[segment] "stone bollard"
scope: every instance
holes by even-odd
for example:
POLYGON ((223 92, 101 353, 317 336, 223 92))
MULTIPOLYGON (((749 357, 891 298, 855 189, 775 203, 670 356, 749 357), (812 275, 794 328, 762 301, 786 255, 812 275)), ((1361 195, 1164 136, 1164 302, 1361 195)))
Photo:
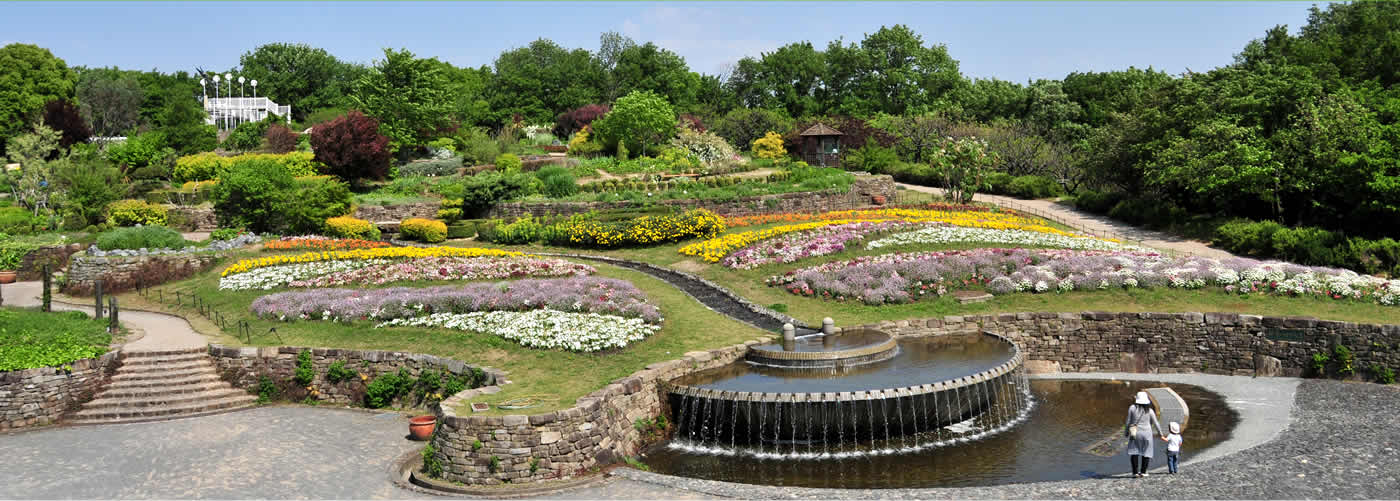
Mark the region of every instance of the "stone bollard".
POLYGON ((821 332, 825 335, 833 335, 835 332, 834 319, 827 317, 822 319, 822 323, 821 332))
POLYGON ((46 312, 52 311, 51 307, 52 293, 52 274, 50 265, 46 264, 42 268, 42 296, 41 311, 46 312))
POLYGON ((118 312, 118 302, 116 296, 109 296, 109 318, 110 322, 109 331, 114 333, 118 331, 119 327, 118 312))
POLYGON ((103 319, 103 311, 104 307, 102 299, 102 279, 98 279, 94 281, 94 288, 95 308, 94 317, 97 319, 103 319))
POLYGON ((793 324, 789 323, 785 323, 782 328, 783 332, 783 340, 786 342, 795 340, 795 328, 793 324))

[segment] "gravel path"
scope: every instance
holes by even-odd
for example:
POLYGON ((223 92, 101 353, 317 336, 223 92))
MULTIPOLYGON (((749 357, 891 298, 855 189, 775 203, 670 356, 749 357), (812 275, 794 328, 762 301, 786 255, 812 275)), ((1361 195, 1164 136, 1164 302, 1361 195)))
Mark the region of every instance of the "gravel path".
MULTIPOLYGON (((1291 425, 1267 443, 1211 459, 1184 462, 1178 475, 1155 473, 1141 480, 1122 476, 1108 478, 969 488, 929 489, 844 490, 770 487, 676 478, 623 468, 614 471, 626 479, 595 488, 627 492, 630 482, 670 486, 687 493, 754 499, 1033 499, 1076 498, 1099 499, 1289 499, 1312 498, 1353 499, 1394 499, 1400 491, 1399 440, 1396 436, 1396 409, 1400 409, 1400 386, 1308 380, 1298 386, 1291 425)), ((1241 411, 1242 420, 1236 434, 1261 433, 1246 420, 1246 414, 1276 414, 1273 418, 1260 415, 1256 419, 1279 419, 1279 409, 1250 411, 1249 406, 1260 402, 1237 402, 1230 397, 1231 405, 1241 411)), ((1249 390, 1251 378, 1234 377, 1240 390, 1249 390)))
MULTIPOLYGON (((1080 211, 1054 202, 1043 200, 1023 200, 1003 196, 978 193, 974 195, 974 201, 988 203, 1032 213, 1044 214, 1066 225, 1088 232, 1137 242, 1148 247, 1175 252, 1221 259, 1235 257, 1230 253, 1210 246, 1205 242, 1187 239, 1156 231, 1144 229, 1105 217, 1080 211)), ((897 185, 911 191, 943 195, 944 189, 898 183, 897 185)))
MULTIPOLYGON (((204 347, 208 345, 208 339, 195 332, 185 320, 175 316, 151 312, 126 310, 119 312, 119 320, 127 326, 143 330, 145 335, 137 341, 124 345, 123 349, 134 351, 146 351, 204 347)), ((42 283, 38 281, 8 283, 1 288, 5 306, 36 307, 41 305, 42 283)), ((51 304, 54 310, 81 311, 91 314, 94 309, 93 305, 77 306, 55 301, 51 304)))

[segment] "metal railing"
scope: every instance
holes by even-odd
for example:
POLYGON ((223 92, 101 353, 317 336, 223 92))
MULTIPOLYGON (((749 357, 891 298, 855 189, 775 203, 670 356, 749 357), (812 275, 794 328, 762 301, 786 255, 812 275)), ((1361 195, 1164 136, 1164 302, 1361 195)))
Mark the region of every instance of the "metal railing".
MULTIPOLYGON (((242 319, 229 319, 214 307, 209 301, 198 295, 186 293, 179 290, 173 291, 173 294, 167 294, 164 289, 151 289, 138 282, 137 293, 144 298, 168 306, 173 306, 177 309, 192 307, 198 314, 225 331, 229 331, 230 324, 236 331, 235 338, 251 343, 254 330, 250 322, 242 319)), ((270 327, 267 333, 276 337, 279 342, 284 342, 275 327, 270 327)))

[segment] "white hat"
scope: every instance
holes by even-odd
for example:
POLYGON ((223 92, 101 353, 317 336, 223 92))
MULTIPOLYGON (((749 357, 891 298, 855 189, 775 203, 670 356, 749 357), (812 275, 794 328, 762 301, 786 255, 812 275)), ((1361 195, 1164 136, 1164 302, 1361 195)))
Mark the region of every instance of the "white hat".
POLYGON ((1151 402, 1147 393, 1145 392, 1137 392, 1136 397, 1135 404, 1151 405, 1151 402))
POLYGON ((1178 422, 1172 422, 1170 423, 1169 424, 1169 428, 1172 433, 1174 433, 1179 434, 1181 428, 1178 422))

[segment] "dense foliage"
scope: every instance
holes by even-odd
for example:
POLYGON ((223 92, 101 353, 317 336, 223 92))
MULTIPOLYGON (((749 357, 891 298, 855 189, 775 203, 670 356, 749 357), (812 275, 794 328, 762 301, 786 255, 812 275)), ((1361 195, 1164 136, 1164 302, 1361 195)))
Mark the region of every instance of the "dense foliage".
POLYGON ((387 175, 390 156, 389 138, 380 133, 380 125, 377 120, 352 110, 345 115, 313 129, 310 137, 316 160, 329 166, 329 173, 347 180, 355 180, 363 178, 380 179, 387 175))
POLYGON ((123 249, 127 250, 146 249, 162 249, 183 248, 189 244, 179 232, 163 226, 143 226, 116 229, 99 235, 96 244, 99 249, 106 250, 123 249))
POLYGON ((106 352, 112 336, 106 332, 106 321, 94 319, 81 312, 57 312, 47 313, 29 310, 0 309, 0 372, 42 367, 59 367, 77 360, 96 357, 106 352))

